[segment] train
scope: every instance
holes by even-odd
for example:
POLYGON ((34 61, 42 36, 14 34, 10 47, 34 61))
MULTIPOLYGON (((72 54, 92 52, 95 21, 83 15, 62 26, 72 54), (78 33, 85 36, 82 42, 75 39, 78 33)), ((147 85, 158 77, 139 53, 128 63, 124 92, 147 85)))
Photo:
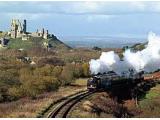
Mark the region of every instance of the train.
POLYGON ((144 81, 144 72, 142 71, 138 73, 134 73, 131 69, 129 72, 129 74, 123 73, 120 75, 119 75, 113 71, 110 71, 106 73, 93 75, 92 76, 89 80, 88 78, 87 84, 87 88, 89 91, 101 89, 103 90, 107 90, 110 89, 114 87, 119 87, 121 86, 135 84, 141 82, 143 79, 144 81))

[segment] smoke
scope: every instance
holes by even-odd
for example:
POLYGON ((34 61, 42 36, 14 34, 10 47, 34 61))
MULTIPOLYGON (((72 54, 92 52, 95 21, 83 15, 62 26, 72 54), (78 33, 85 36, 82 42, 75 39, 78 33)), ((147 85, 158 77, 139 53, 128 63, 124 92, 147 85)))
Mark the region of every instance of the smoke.
POLYGON ((100 58, 95 60, 93 59, 91 59, 89 63, 90 65, 90 70, 92 74, 102 73, 110 71, 114 71, 118 74, 122 74, 124 72, 129 71, 129 69, 133 69, 136 72, 144 71, 147 72, 152 72, 160 68, 160 36, 158 36, 154 33, 150 32, 148 36, 148 43, 143 50, 135 52, 133 52, 129 49, 124 52, 123 55, 123 60, 121 60, 119 56, 113 51, 107 52, 102 52, 100 58))

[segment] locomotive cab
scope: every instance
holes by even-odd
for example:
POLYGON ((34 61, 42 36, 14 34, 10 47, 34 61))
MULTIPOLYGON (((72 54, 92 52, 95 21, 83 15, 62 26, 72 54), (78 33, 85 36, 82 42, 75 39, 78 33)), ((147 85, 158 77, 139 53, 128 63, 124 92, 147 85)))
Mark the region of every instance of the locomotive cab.
POLYGON ((97 78, 95 77, 91 77, 93 78, 88 79, 87 84, 87 89, 90 90, 94 90, 98 88, 99 86, 99 82, 101 81, 97 78))

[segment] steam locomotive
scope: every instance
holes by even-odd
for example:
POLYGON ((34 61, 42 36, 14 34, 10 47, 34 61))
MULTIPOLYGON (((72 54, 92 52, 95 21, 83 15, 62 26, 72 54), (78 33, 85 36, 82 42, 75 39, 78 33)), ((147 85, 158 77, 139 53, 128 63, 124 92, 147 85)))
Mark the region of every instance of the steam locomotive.
POLYGON ((144 73, 143 71, 135 74, 131 69, 129 72, 129 74, 124 73, 123 72, 121 76, 117 74, 113 71, 110 71, 106 73, 102 74, 93 75, 89 80, 88 78, 87 84, 87 88, 89 91, 94 90, 101 89, 105 90, 109 89, 113 87, 118 87, 126 85, 134 84, 138 83, 144 79, 143 75, 144 73))

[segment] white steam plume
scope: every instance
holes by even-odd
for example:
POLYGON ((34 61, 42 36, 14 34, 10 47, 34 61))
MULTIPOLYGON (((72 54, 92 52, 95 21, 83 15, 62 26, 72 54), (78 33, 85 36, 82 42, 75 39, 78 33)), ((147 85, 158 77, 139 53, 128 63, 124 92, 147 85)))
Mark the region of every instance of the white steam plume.
POLYGON ((144 71, 148 72, 152 72, 160 68, 160 36, 156 36, 154 33, 150 32, 148 36, 148 43, 146 46, 146 48, 141 51, 133 52, 130 50, 126 50, 123 54, 123 61, 121 61, 118 55, 113 52, 115 51, 106 52, 102 52, 102 53, 99 59, 96 60, 92 59, 91 59, 89 63, 90 65, 90 70, 92 74, 102 73, 110 71, 114 71, 118 74, 122 74, 120 73, 130 70, 128 69, 132 69, 136 72, 144 71))

